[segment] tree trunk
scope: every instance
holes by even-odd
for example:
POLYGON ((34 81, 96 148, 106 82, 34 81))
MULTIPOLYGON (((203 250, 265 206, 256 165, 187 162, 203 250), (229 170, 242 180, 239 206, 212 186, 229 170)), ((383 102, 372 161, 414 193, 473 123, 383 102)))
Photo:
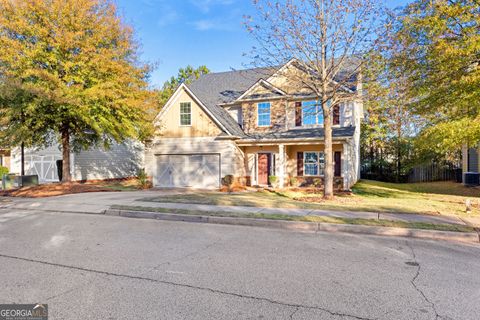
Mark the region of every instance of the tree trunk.
POLYGON ((70 133, 68 128, 64 128, 61 132, 62 148, 62 159, 63 157, 62 166, 62 182, 71 182, 70 161, 70 133))
POLYGON ((25 145, 23 141, 21 144, 21 176, 24 176, 25 174, 25 152, 24 154, 25 145))
POLYGON ((334 177, 333 162, 332 134, 332 127, 331 114, 328 106, 324 106, 324 126, 325 144, 324 148, 325 156, 324 184, 324 199, 333 199, 333 181, 334 177))

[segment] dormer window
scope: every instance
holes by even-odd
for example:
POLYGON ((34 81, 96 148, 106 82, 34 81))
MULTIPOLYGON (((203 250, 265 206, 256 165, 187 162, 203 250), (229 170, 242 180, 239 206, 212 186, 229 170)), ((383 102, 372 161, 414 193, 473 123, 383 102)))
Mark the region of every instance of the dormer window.
POLYGON ((183 126, 191 126, 191 104, 190 102, 186 102, 184 103, 180 103, 180 125, 183 126))
POLYGON ((259 127, 266 126, 270 126, 271 124, 271 106, 269 102, 264 102, 266 103, 258 103, 257 106, 257 124, 259 127))

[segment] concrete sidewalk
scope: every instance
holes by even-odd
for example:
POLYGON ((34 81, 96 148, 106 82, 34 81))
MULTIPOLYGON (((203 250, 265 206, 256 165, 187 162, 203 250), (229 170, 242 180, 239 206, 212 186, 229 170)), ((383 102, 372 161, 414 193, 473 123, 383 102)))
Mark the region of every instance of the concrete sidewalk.
POLYGON ((275 208, 268 208, 241 206, 222 206, 195 204, 173 203, 148 202, 142 201, 135 201, 130 205, 148 208, 158 208, 188 210, 209 212, 223 212, 246 213, 279 214, 301 216, 319 216, 345 218, 379 219, 396 221, 413 222, 419 222, 439 224, 449 224, 466 225, 465 221, 455 216, 438 216, 409 214, 387 213, 363 212, 341 211, 313 210, 309 209, 275 208))
POLYGON ((480 226, 480 218, 460 218, 456 216, 440 216, 409 214, 342 211, 336 211, 301 209, 275 208, 269 208, 238 206, 222 206, 195 204, 173 203, 165 203, 145 201, 140 201, 143 199, 160 195, 183 194, 188 193, 193 191, 173 189, 171 190, 158 190, 123 192, 106 192, 88 193, 67 195, 47 198, 10 198, 0 197, 0 208, 24 209, 31 210, 75 212, 82 213, 102 214, 114 205, 127 206, 145 207, 146 211, 150 208, 158 208, 188 210, 196 210, 202 212, 210 211, 219 212, 277 214, 304 216, 313 215, 318 216, 347 218, 380 219, 396 221, 413 222, 419 222, 439 224, 448 224, 480 226))

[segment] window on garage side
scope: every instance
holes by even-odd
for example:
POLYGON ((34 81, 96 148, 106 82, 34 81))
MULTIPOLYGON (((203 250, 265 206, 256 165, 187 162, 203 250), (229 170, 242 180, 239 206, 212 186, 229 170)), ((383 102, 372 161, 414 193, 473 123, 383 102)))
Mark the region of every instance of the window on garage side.
POLYGON ((324 174, 325 162, 324 153, 322 152, 304 152, 304 175, 307 176, 323 176, 324 174))
POLYGON ((191 124, 191 104, 190 102, 186 102, 184 103, 180 103, 180 125, 185 126, 190 126, 191 124))

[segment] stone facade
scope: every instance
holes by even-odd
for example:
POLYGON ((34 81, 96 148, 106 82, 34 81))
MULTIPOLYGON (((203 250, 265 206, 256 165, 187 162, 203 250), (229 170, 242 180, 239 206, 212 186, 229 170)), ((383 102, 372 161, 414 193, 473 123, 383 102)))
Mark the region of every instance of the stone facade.
POLYGON ((257 117, 257 104, 262 102, 250 102, 242 104, 243 120, 243 128, 246 134, 251 134, 269 132, 281 131, 286 130, 286 118, 287 102, 284 100, 274 100, 270 101, 264 101, 266 102, 270 102, 271 106, 270 108, 271 122, 271 126, 258 126, 257 117))

